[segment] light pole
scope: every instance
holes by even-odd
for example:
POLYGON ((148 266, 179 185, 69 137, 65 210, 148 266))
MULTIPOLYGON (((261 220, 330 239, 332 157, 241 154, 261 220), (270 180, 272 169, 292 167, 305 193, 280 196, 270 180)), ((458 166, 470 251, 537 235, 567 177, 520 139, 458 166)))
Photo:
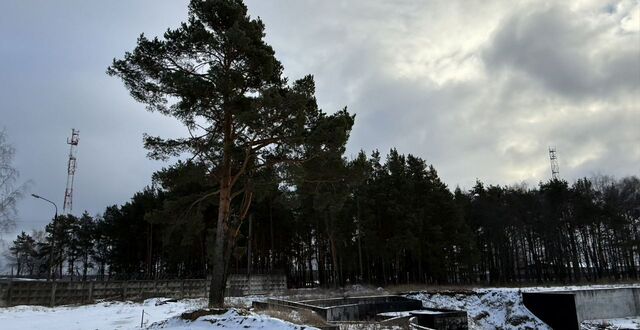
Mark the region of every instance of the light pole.
POLYGON ((45 198, 35 194, 31 194, 34 198, 39 199, 41 199, 50 203, 54 206, 55 210, 55 213, 53 221, 52 240, 52 245, 50 249, 49 268, 49 278, 53 281, 55 281, 55 273, 53 269, 53 258, 55 254, 54 252, 55 246, 55 235, 57 223, 58 212, 57 205, 53 202, 45 198))

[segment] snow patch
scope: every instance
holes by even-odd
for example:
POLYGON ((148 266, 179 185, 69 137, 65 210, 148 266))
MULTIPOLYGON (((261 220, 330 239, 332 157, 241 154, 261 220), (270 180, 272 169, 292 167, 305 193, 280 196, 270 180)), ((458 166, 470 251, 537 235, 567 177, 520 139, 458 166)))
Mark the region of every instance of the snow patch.
POLYGON ((124 329, 140 329, 141 320, 144 326, 179 315, 186 311, 206 306, 206 299, 187 299, 161 304, 169 298, 152 298, 141 303, 127 302, 102 302, 89 305, 77 306, 73 305, 52 307, 34 306, 17 306, 5 308, 0 308, 0 329, 15 330, 45 329, 76 330, 97 329, 101 330, 124 329), (141 319, 144 310, 144 321, 141 319))
MULTIPOLYGON (((521 292, 584 290, 639 287, 639 284, 616 284, 614 285, 602 285, 539 287, 511 288, 491 288, 477 289, 461 292, 452 291, 446 292, 423 292, 407 294, 407 297, 421 300, 424 306, 430 308, 439 308, 465 310, 468 312, 469 328, 474 330, 495 329, 531 329, 552 330, 531 313, 523 304, 521 292)), ((583 329, 640 329, 640 318, 635 318, 587 321, 582 324, 583 329)))
POLYGON ((240 313, 237 309, 232 309, 221 315, 208 315, 200 317, 194 321, 185 320, 179 317, 174 317, 168 320, 162 321, 152 325, 148 329, 194 330, 218 328, 231 329, 275 329, 290 330, 317 329, 312 327, 296 325, 288 322, 262 315, 250 313, 240 313))
POLYGON ((636 329, 640 329, 640 317, 633 318, 623 318, 600 320, 592 320, 584 321, 581 325, 583 329, 588 330, 619 330, 636 329))
MULTIPOLYGON (((168 329, 172 330, 225 328, 226 329, 276 329, 291 330, 316 329, 311 327, 297 325, 264 315, 260 315, 235 309, 231 309, 223 314, 202 316, 193 321, 181 319, 182 314, 188 311, 203 309, 207 304, 206 299, 190 299, 174 300, 166 298, 152 298, 140 303, 128 302, 100 302, 95 304, 79 306, 75 305, 53 307, 35 306, 19 306, 4 308, 0 308, 0 330, 32 330, 40 329, 63 330, 84 330, 88 329, 105 330, 121 329, 126 330, 140 329, 141 321, 144 329, 168 329), (142 316, 144 310, 144 322, 142 316)), ((237 304, 248 304, 250 299, 238 299, 237 304)))
POLYGON ((534 316, 530 311, 524 307, 519 289, 476 289, 468 292, 460 293, 453 292, 439 293, 413 293, 406 296, 410 298, 421 300, 424 307, 431 308, 441 308, 467 311, 468 315, 469 329, 479 330, 482 329, 529 329, 552 330, 534 316))

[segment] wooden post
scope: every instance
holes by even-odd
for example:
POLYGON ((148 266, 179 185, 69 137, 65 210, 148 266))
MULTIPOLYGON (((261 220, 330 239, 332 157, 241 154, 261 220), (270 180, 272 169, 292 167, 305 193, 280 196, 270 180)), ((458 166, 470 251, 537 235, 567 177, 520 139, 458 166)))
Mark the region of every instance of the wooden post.
POLYGON ((180 290, 180 299, 183 299, 184 297, 184 280, 181 281, 180 290))
POLYGON ((56 287, 56 283, 57 282, 53 281, 51 283, 51 292, 50 305, 51 307, 55 306, 55 301, 56 287))
POLYGON ((252 218, 253 218, 252 214, 253 213, 249 214, 249 230, 247 250, 247 279, 248 285, 246 294, 252 294, 251 272, 252 254, 252 218))
POLYGON ((89 284, 89 291, 88 295, 89 303, 93 303, 93 297, 94 281, 90 281, 89 284))
POLYGON ((7 306, 13 306, 12 301, 11 303, 12 297, 11 298, 12 294, 12 279, 11 277, 8 283, 7 290, 7 306))

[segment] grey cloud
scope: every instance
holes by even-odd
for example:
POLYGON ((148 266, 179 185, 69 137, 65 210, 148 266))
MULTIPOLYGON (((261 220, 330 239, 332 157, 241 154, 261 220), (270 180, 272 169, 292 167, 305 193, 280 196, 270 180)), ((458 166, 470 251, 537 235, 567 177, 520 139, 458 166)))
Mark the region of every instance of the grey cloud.
POLYGON ((557 144, 566 163, 562 172, 570 179, 599 167, 615 174, 636 173, 633 154, 601 153, 595 158, 571 167, 591 146, 617 144, 632 148, 632 142, 640 138, 630 124, 616 124, 620 119, 632 123, 637 114, 629 94, 635 90, 639 80, 630 69, 616 74, 616 69, 633 64, 633 56, 639 52, 632 44, 615 50, 610 44, 624 44, 618 35, 609 35, 601 31, 612 28, 609 23, 588 27, 575 23, 577 14, 561 8, 562 3, 542 10, 528 5, 510 8, 508 1, 486 4, 493 10, 487 11, 477 8, 478 3, 465 3, 463 11, 450 10, 437 4, 388 7, 377 1, 340 3, 337 7, 315 1, 300 1, 291 6, 273 6, 260 3, 254 7, 266 21, 268 37, 278 53, 285 54, 290 61, 283 61, 289 73, 303 74, 309 72, 316 74, 319 102, 329 111, 345 104, 358 116, 348 151, 397 148, 402 152, 414 153, 434 163, 445 180, 451 185, 471 186, 476 178, 495 183, 509 183, 526 180, 532 183, 548 178, 547 146, 557 144), (436 14, 440 9, 457 16, 452 22, 459 23, 469 21, 475 13, 491 14, 485 24, 500 20, 494 35, 479 36, 488 40, 474 53, 455 48, 435 58, 427 58, 438 68, 443 62, 453 69, 475 57, 484 63, 485 72, 480 76, 460 82, 453 81, 437 84, 424 74, 419 60, 412 75, 399 77, 391 69, 396 60, 412 55, 416 47, 439 47, 430 40, 444 33, 455 43, 457 27, 443 24, 444 16, 436 14), (603 109, 596 123, 584 120, 585 110, 597 102, 603 109), (302 8, 313 8, 314 15, 297 15, 302 8), (594 35, 607 42, 603 47, 592 40, 594 35), (292 31, 288 26, 309 26, 292 31), (617 113, 608 108, 627 107, 617 113), (359 10, 366 12, 363 18, 355 14, 359 10), (375 21, 370 17, 385 17, 375 21))
MULTIPOLYGON (((637 32, 622 33, 615 30, 611 12, 592 17, 589 12, 562 9, 563 1, 545 9, 536 9, 537 0, 515 6, 509 0, 452 2, 390 1, 246 0, 252 16, 260 16, 265 22, 268 43, 272 44, 289 77, 294 79, 310 73, 316 76, 318 102, 328 113, 346 106, 358 116, 347 151, 353 156, 359 149, 387 151, 391 147, 423 157, 435 166, 446 183, 470 188, 476 178, 492 183, 509 184, 525 180, 534 184, 549 177, 547 146, 558 145, 562 176, 569 180, 598 171, 619 176, 640 173, 640 129, 640 91, 637 67, 640 54, 637 32), (580 15, 589 16, 592 24, 583 24, 580 15)), ((143 106, 134 102, 118 80, 103 74, 111 59, 131 49, 141 31, 153 37, 186 18, 186 1, 158 0, 97 2, 9 0, 0 3, 0 12, 12 14, 0 22, 0 126, 5 126, 17 149, 16 164, 25 179, 35 180, 35 191, 61 202, 64 185, 67 147, 65 140, 72 126, 82 130, 78 159, 76 210, 101 213, 106 205, 126 202, 132 194, 150 182, 151 173, 165 164, 146 159, 141 140, 142 133, 179 137, 182 129, 171 120, 145 111, 143 106)), ((48 206, 26 198, 18 205, 23 229, 41 228, 51 215, 48 206)))
MULTIPOLYGON (((638 34, 614 35, 617 26, 609 23, 594 26, 579 13, 569 11, 562 4, 543 9, 532 8, 532 12, 517 12, 501 24, 483 55, 484 60, 490 70, 500 69, 522 72, 543 85, 550 91, 572 98, 595 98, 621 92, 637 91, 640 86, 640 39, 638 34)), ((609 15, 603 11, 600 15, 609 15)))

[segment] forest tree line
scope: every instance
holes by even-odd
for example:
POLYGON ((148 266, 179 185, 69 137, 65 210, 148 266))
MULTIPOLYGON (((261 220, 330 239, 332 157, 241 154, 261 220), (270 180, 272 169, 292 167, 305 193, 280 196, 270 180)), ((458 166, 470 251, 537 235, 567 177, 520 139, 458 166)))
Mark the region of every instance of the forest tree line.
MULTIPOLYGON (((316 157, 294 169, 270 168, 255 173, 250 182, 255 195, 248 217, 239 228, 228 267, 231 273, 286 273, 291 286, 329 286, 363 283, 382 285, 413 283, 445 284, 554 283, 612 281, 640 278, 640 180, 634 176, 615 180, 605 175, 570 183, 562 180, 543 181, 536 187, 487 185, 478 181, 471 190, 451 189, 440 180, 435 169, 420 158, 392 150, 384 157, 377 151, 368 156, 363 152, 351 160, 338 156, 316 157)), ((47 225, 44 232, 20 233, 9 252, 17 275, 50 276, 71 276, 76 279, 86 279, 88 273, 104 278, 161 278, 165 277, 204 278, 210 264, 206 257, 212 243, 208 238, 215 227, 216 199, 204 198, 216 186, 207 179, 206 167, 194 162, 180 162, 154 174, 152 185, 137 193, 126 204, 109 206, 101 215, 62 215, 47 225)))

